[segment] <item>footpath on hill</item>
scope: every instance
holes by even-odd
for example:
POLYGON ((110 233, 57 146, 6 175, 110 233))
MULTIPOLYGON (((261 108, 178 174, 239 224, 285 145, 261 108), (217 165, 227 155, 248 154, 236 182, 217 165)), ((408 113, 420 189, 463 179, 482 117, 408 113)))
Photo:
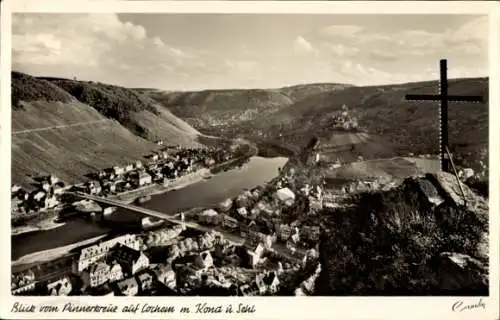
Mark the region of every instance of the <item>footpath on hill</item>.
POLYGON ((62 129, 79 126, 85 125, 98 124, 107 122, 111 122, 107 119, 103 119, 105 120, 98 120, 94 121, 82 122, 71 124, 59 125, 47 127, 30 129, 20 130, 16 131, 12 131, 12 135, 27 133, 43 131, 49 130, 62 129))

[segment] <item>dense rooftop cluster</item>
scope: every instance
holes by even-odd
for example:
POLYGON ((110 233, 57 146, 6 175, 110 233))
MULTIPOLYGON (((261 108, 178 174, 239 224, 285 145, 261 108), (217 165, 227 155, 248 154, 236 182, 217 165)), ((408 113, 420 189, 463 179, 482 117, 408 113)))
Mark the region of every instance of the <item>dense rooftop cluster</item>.
POLYGON ((242 295, 293 294, 317 269, 317 247, 320 231, 315 214, 322 206, 322 187, 298 182, 293 169, 286 174, 274 180, 264 187, 258 187, 244 192, 234 199, 227 199, 216 209, 209 209, 185 217, 186 220, 196 220, 201 224, 213 226, 214 232, 193 234, 193 230, 185 230, 181 225, 118 237, 83 249, 74 258, 73 268, 67 268, 64 275, 58 274, 56 279, 44 279, 42 287, 66 277, 73 287, 70 294, 107 294, 130 295, 174 294, 189 295, 193 294, 242 295), (231 234, 244 241, 233 242, 231 234), (230 235, 228 239, 223 238, 225 233, 230 235))

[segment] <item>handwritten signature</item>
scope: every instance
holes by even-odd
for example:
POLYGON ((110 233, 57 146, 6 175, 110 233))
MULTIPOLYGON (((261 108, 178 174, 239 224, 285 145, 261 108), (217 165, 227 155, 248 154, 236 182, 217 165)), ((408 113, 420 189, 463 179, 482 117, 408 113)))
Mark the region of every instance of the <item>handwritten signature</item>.
POLYGON ((461 300, 455 302, 452 306, 452 311, 457 312, 469 311, 479 309, 486 309, 486 305, 484 301, 480 298, 476 303, 470 303, 468 304, 461 300))

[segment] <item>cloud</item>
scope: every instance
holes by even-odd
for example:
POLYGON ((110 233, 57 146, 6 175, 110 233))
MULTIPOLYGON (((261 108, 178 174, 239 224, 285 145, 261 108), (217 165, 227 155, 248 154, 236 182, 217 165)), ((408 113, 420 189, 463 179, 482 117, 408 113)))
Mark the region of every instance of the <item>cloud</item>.
POLYGON ((143 26, 120 20, 116 14, 18 14, 13 17, 12 56, 14 68, 28 72, 32 69, 41 70, 47 70, 47 76, 60 69, 86 75, 90 78, 108 73, 112 74, 114 69, 123 80, 123 71, 139 77, 147 71, 151 73, 151 66, 163 65, 160 70, 171 72, 182 65, 189 65, 197 57, 193 54, 189 54, 181 49, 167 45, 158 37, 148 37, 146 30, 143 26))
POLYGON ((385 51, 379 49, 375 49, 369 52, 370 59, 371 58, 378 61, 393 61, 397 59, 397 58, 393 52, 385 51))
POLYGON ((293 45, 295 50, 300 53, 306 53, 311 52, 313 51, 313 47, 310 42, 309 42, 304 38, 305 37, 299 36, 294 40, 293 45))
MULTIPOLYGON (((456 29, 449 29, 444 32, 431 32, 420 30, 401 30, 382 40, 379 36, 378 40, 380 44, 385 43, 385 51, 388 55, 415 56, 438 55, 454 57, 467 56, 477 56, 486 55, 488 51, 488 20, 487 16, 481 16, 471 21, 456 29)), ((364 35, 363 41, 371 41, 376 38, 371 35, 364 35)), ((379 54, 383 51, 379 50, 379 54)))
POLYGON ((162 40, 158 37, 154 37, 152 41, 153 41, 153 42, 157 47, 161 47, 165 46, 165 45, 162 40))
POLYGON ((319 32, 322 36, 329 37, 351 37, 356 35, 363 30, 363 27, 355 25, 329 25, 331 26, 324 27, 319 30, 319 32))
POLYGON ((257 69, 259 65, 256 61, 244 60, 232 60, 226 59, 224 64, 232 70, 241 73, 249 73, 253 72, 257 69))
POLYGON ((197 41, 196 35, 203 34, 193 26, 192 37, 188 34, 181 35, 186 47, 173 46, 167 41, 177 41, 180 36, 176 28, 161 31, 158 35, 149 33, 159 30, 145 29, 141 24, 120 20, 116 14, 14 14, 13 19, 13 67, 17 70, 40 75, 72 77, 138 87, 145 86, 169 89, 195 89, 238 87, 276 87, 300 83, 323 82, 345 82, 360 85, 367 85, 436 79, 437 60, 446 56, 450 61, 450 76, 471 76, 487 70, 486 62, 487 46, 487 18, 474 19, 460 27, 438 32, 432 31, 400 29, 389 27, 385 32, 354 25, 330 25, 322 28, 319 23, 311 32, 297 34, 291 27, 280 33, 272 33, 266 41, 249 30, 234 41, 230 32, 214 43, 197 41))
POLYGON ((478 16, 460 27, 437 32, 428 31, 419 29, 402 29, 384 33, 373 32, 356 25, 332 25, 319 29, 319 34, 341 41, 327 46, 334 55, 342 57, 352 57, 356 55, 362 55, 377 63, 385 63, 417 57, 434 59, 444 57, 452 59, 459 59, 468 57, 486 61, 488 49, 488 16, 478 16), (353 50, 344 51, 345 48, 357 48, 361 50, 357 53, 353 50))
POLYGON ((356 55, 360 52, 360 49, 355 47, 349 46, 339 43, 334 44, 330 43, 324 43, 323 46, 327 49, 328 53, 332 53, 334 56, 339 57, 352 57, 356 55))
POLYGON ((489 30, 488 26, 489 22, 488 20, 488 16, 481 16, 465 24, 459 28, 455 30, 451 30, 451 36, 457 40, 469 40, 473 39, 481 42, 483 41, 487 41, 489 36, 488 32, 489 30))

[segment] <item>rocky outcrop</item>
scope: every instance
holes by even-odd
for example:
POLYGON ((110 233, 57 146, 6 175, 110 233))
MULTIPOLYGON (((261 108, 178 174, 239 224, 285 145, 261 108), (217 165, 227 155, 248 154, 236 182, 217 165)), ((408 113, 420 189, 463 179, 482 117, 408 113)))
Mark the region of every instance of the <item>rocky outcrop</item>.
MULTIPOLYGON (((325 227, 333 231, 323 236, 320 246, 320 261, 323 269, 316 283, 316 294, 325 295, 385 295, 390 294, 413 295, 477 295, 488 294, 488 204, 486 199, 473 191, 452 174, 442 172, 406 178, 400 185, 389 190, 370 191, 356 195, 351 199, 352 207, 328 208, 322 214, 327 217, 325 227)), ((306 293, 303 287, 299 293, 306 293)))
POLYGON ((440 285, 443 291, 448 292, 451 294, 459 293, 464 288, 469 288, 469 295, 488 295, 488 268, 486 264, 465 254, 453 252, 443 252, 440 256, 438 268, 439 272, 440 285))
POLYGON ((488 222, 488 203, 486 199, 476 193, 464 183, 457 179, 454 175, 444 172, 439 172, 434 174, 428 174, 423 177, 414 177, 406 179, 404 183, 405 191, 406 196, 416 196, 418 204, 421 208, 425 207, 434 211, 438 219, 447 221, 450 223, 455 222, 461 218, 458 216, 472 215, 486 225, 488 222))
POLYGON ((454 206, 462 206, 467 207, 471 206, 473 207, 478 206, 485 207, 482 203, 486 202, 482 198, 477 196, 467 185, 458 180, 456 176, 445 172, 440 172, 433 174, 427 174, 426 177, 429 181, 433 182, 440 191, 446 195, 449 201, 451 201, 454 206))
POLYGON ((441 205, 446 201, 449 206, 457 207, 462 207, 470 209, 476 209, 487 210, 487 203, 485 199, 474 192, 464 183, 460 181, 452 174, 444 172, 440 172, 436 173, 430 173, 420 177, 413 177, 407 178, 404 182, 405 187, 409 187, 408 192, 415 192, 422 196, 421 200, 425 201, 430 205, 436 207, 441 205))

